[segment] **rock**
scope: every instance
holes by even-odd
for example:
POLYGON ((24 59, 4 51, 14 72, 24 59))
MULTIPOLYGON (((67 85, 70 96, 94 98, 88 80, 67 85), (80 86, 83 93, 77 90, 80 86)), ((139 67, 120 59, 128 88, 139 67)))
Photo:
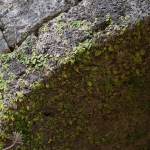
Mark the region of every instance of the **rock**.
POLYGON ((71 7, 73 6, 73 3, 69 2, 64 5, 62 5, 62 3, 56 1, 50 0, 40 1, 42 0, 29 0, 31 1, 25 0, 17 0, 19 1, 13 0, 6 0, 8 1, 3 1, 0 5, 0 10, 1 21, 3 25, 4 29, 4 32, 3 32, 9 46, 12 47, 16 44, 20 45, 28 35, 32 33, 36 34, 38 30, 43 24, 44 23, 50 20, 56 16, 60 13, 66 11, 71 7))
POLYGON ((11 52, 7 44, 7 43, 4 38, 3 35, 2 31, 0 29, 0 53, 7 53, 11 52))
MULTIPOLYGON (((10 51, 8 47, 14 47, 15 43, 18 45, 19 53, 12 53, 17 56, 8 61, 6 66, 10 66, 8 70, 3 69, 1 72, 5 75, 7 72, 15 74, 16 76, 12 82, 8 85, 7 93, 4 94, 4 100, 7 102, 6 96, 8 99, 14 96, 14 93, 21 92, 24 94, 32 92, 31 86, 34 82, 38 81, 42 81, 46 78, 50 78, 52 74, 55 69, 61 67, 61 60, 65 58, 71 56, 69 55, 73 50, 73 48, 81 43, 87 39, 94 39, 99 41, 99 47, 102 42, 107 42, 110 37, 105 33, 111 26, 110 20, 106 22, 106 20, 110 13, 110 19, 112 19, 114 26, 122 27, 124 21, 120 21, 120 16, 130 15, 130 18, 126 19, 126 24, 134 25, 135 19, 140 20, 149 19, 150 9, 150 3, 143 0, 138 1, 134 0, 132 2, 123 0, 90 0, 92 1, 86 0, 82 1, 75 7, 73 1, 66 2, 64 6, 62 1, 44 0, 45 1, 37 0, 29 0, 31 1, 23 0, 5 0, 0 3, 0 12, 1 22, 0 27, 3 28, 3 34, 0 30, 0 52, 6 51, 10 51), (47 67, 45 71, 35 68, 36 64, 43 65, 39 63, 43 59, 47 60, 44 65, 47 67), (58 16, 61 12, 65 12, 62 16, 58 16), (19 68, 19 71, 15 70, 14 68, 19 68), (33 38, 36 41, 32 41, 33 38), (36 60, 33 62, 30 60, 36 60), (41 54, 41 58, 39 57, 41 54)), ((118 31, 112 31, 115 35, 118 31)), ((2 64, 0 62, 0 68, 2 68, 2 64)))
POLYGON ((59 54, 63 57, 65 56, 65 52, 62 50, 65 49, 69 52, 71 52, 74 47, 78 45, 79 45, 79 43, 87 39, 88 38, 94 38, 94 32, 101 32, 100 36, 99 36, 102 42, 105 42, 110 37, 104 33, 109 28, 110 24, 110 22, 106 20, 106 15, 110 14, 110 18, 113 20, 115 25, 119 25, 121 26, 123 22, 119 20, 120 16, 123 16, 130 15, 130 19, 126 19, 127 24, 128 23, 134 23, 135 18, 141 20, 144 16, 148 16, 150 9, 148 4, 142 5, 144 4, 142 1, 137 3, 136 1, 131 1, 133 2, 127 1, 119 1, 121 2, 108 0, 107 1, 103 0, 100 1, 96 0, 83 0, 83 1, 76 6, 77 7, 73 7, 66 13, 65 13, 60 17, 55 18, 47 23, 47 27, 48 29, 43 33, 42 31, 44 27, 44 25, 39 31, 39 40, 37 40, 37 47, 36 47, 40 53, 53 55, 59 54), (142 17, 141 12, 141 10, 144 14, 142 17), (97 21, 95 21, 95 18, 97 18, 97 21), (134 7, 136 4, 136 8, 134 7))
MULTIPOLYGON (((52 1, 47 0, 43 1, 38 0, 24 1, 8 0, 0 2, 0 7, 1 25, 4 29, 3 33, 0 31, 0 52, 10 52, 9 46, 13 46, 20 43, 19 50, 24 52, 24 56, 28 59, 33 57, 33 49, 36 49, 35 53, 39 55, 41 54, 44 55, 48 54, 49 56, 47 63, 49 69, 57 67, 62 59, 63 59, 72 51, 74 47, 79 45, 79 43, 87 39, 95 38, 98 41, 105 42, 110 38, 105 33, 109 27, 110 23, 106 21, 106 15, 110 13, 110 17, 113 21, 114 25, 122 26, 123 22, 119 20, 120 16, 130 15, 130 18, 126 20, 126 23, 134 24, 135 19, 141 20, 149 16, 150 8, 150 3, 146 3, 146 1, 137 1, 135 0, 131 2, 129 1, 107 0, 91 0, 90 2, 87 0, 81 1, 77 6, 73 7, 72 1, 70 1, 63 6, 61 1, 52 1), (60 13, 65 11, 69 10, 61 16, 58 16, 60 13), (52 58, 59 55, 59 59, 54 59, 52 58), (32 39, 37 39, 31 44, 32 39), (95 22, 95 17, 97 19, 95 22)), ((32 73, 23 79, 28 81, 26 82, 32 83, 40 78, 43 73, 40 71, 36 71, 38 72, 32 73)), ((19 74, 17 74, 17 78, 9 87, 10 91, 12 90, 11 85, 13 87, 17 85, 18 79, 22 77, 22 72, 19 74)), ((23 60, 19 62, 14 62, 18 60, 14 60, 9 62, 12 66, 10 72, 14 72, 12 68, 15 68, 15 64, 17 63, 18 66, 22 64, 23 60)), ((26 69, 30 68, 29 64, 23 64, 27 67, 26 69)), ((23 72, 27 72, 24 69, 23 72)))
POLYGON ((0 29, 3 30, 3 26, 1 20, 0 23, 0 29))

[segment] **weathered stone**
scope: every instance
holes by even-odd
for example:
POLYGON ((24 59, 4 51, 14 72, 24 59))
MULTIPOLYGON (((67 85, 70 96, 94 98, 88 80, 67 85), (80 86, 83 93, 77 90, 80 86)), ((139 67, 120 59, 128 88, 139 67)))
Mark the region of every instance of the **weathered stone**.
POLYGON ((1 20, 0 23, 0 29, 3 29, 3 26, 1 20))
POLYGON ((25 0, 18 1, 14 0, 8 0, 6 1, 2 1, 0 5, 0 12, 1 22, 3 23, 4 31, 4 35, 7 41, 9 46, 13 47, 16 44, 21 44, 28 34, 34 33, 36 34, 38 30, 43 24, 45 22, 49 21, 60 13, 66 11, 72 6, 74 5, 73 3, 69 2, 65 4, 62 3, 62 2, 50 0, 33 0, 29 1, 25 0))
POLYGON ((1 30, 0 31, 0 53, 7 53, 11 52, 3 36, 3 34, 1 30))
MULTIPOLYGON (((51 68, 57 68, 61 60, 68 56, 66 55, 71 52, 74 47, 79 45, 80 42, 82 42, 88 38, 93 38, 99 42, 101 45, 109 39, 109 35, 106 35, 106 31, 110 29, 109 23, 106 22, 106 15, 109 13, 114 25, 117 25, 121 27, 124 23, 118 19, 122 16, 131 15, 126 21, 127 24, 134 24, 135 19, 141 20, 148 17, 150 12, 150 6, 149 8, 150 3, 146 3, 146 1, 132 1, 132 3, 129 1, 122 1, 118 2, 117 0, 112 2, 111 0, 105 0, 99 1, 94 0, 89 2, 88 0, 84 0, 84 1, 80 3, 76 6, 71 8, 68 12, 63 14, 62 17, 56 17, 51 20, 45 24, 40 28, 38 33, 35 33, 39 36, 37 37, 33 34, 26 39, 19 47, 20 50, 25 50, 25 53, 29 58, 32 57, 32 49, 36 49, 36 54, 49 54, 52 58, 47 60, 47 65, 51 68), (84 25, 78 26, 69 27, 70 24, 76 21, 80 22, 85 21, 84 25), (59 55, 59 60, 52 59, 57 55, 59 55), (59 30, 59 22, 64 23, 59 30), (32 39, 37 39, 33 43, 29 45, 32 39), (95 18, 98 20, 95 22, 95 18), (136 8, 134 7, 136 4, 136 8), (96 32, 96 34, 92 33, 96 32), (93 31, 91 32, 88 31, 93 31)), ((37 80, 40 80, 41 77, 44 78, 48 76, 38 70, 37 74, 31 74, 23 79, 26 80, 30 83, 32 83, 37 80)), ((12 89, 13 85, 17 85, 17 79, 9 87, 11 91, 16 89, 12 89)), ((44 9, 40 16, 43 16, 46 12, 44 9)), ((32 23, 39 21, 31 16, 34 21, 32 23)), ((37 24, 34 27, 32 24, 32 31, 37 31, 34 28, 37 24)), ((39 5, 45 2, 41 1, 36 5, 41 6, 39 5)), ((44 3, 42 8, 47 7, 44 3)), ((117 31, 112 31, 115 35, 117 31)), ((29 26, 27 23, 26 25, 27 29, 29 26)), ((22 18, 25 14, 23 12, 22 18)), ((21 18, 19 16, 18 20, 21 18)), ((44 23, 42 22, 40 26, 44 23)), ((21 28, 25 31, 23 27, 21 28)), ((21 31, 23 30, 19 30, 19 32, 21 31)), ((51 11, 55 12, 54 10, 51 11)), ((33 4, 30 5, 33 6, 33 4)), ((35 15, 38 16, 38 14, 35 15)), ((21 74, 20 77, 21 79, 21 74)))
MULTIPOLYGON (((62 59, 66 57, 66 52, 71 52, 73 48, 83 41, 88 38, 94 38, 102 41, 106 41, 110 37, 105 34, 109 25, 106 21, 106 14, 110 14, 111 19, 113 20, 115 25, 121 26, 123 24, 119 19, 120 16, 130 15, 130 17, 127 21, 127 23, 134 23, 135 18, 141 20, 145 17, 149 16, 150 10, 150 3, 146 3, 146 1, 119 1, 103 0, 99 1, 93 0, 91 1, 85 0, 76 6, 71 8, 68 12, 63 14, 61 19, 59 21, 64 25, 59 29, 59 25, 58 21, 59 17, 57 17, 52 20, 51 19, 56 15, 72 6, 67 4, 68 5, 63 6, 62 3, 51 1, 35 1, 33 0, 29 2, 25 1, 17 1, 11 0, 1 3, 4 5, 0 5, 1 9, 1 14, 2 18, 1 19, 4 25, 4 34, 7 41, 11 46, 22 41, 22 37, 23 37, 26 30, 30 32, 34 32, 38 36, 35 42, 31 44, 31 46, 26 47, 31 39, 36 37, 32 34, 31 37, 27 38, 19 48, 20 50, 26 48, 26 54, 29 58, 32 54, 32 48, 36 49, 38 54, 48 54, 52 56, 59 54, 62 59), (73 27, 69 27, 68 23, 72 23, 76 21, 81 22, 86 21, 82 28, 78 26, 73 27), (88 31, 97 32, 96 35, 88 33, 88 31), (43 25, 43 23, 50 20, 47 24, 43 25), (95 22, 95 18, 97 18, 97 22, 95 22), (44 25, 41 29, 40 27, 40 26, 44 25), (40 28, 39 33, 38 31, 39 27, 40 28)), ((61 60, 55 60, 49 59, 47 63, 50 66, 55 67, 60 63, 57 63, 61 60)), ((33 82, 39 78, 37 75, 32 82, 33 82)))
POLYGON ((128 23, 134 24, 135 17, 138 20, 142 20, 143 18, 148 16, 150 11, 150 4, 142 1, 137 1, 139 2, 134 1, 130 2, 131 1, 119 1, 121 2, 108 0, 107 1, 103 0, 99 1, 94 0, 92 1, 84 0, 83 2, 79 3, 76 7, 72 7, 68 12, 63 14, 60 20, 59 21, 59 17, 55 18, 47 23, 47 29, 44 33, 43 31, 44 25, 39 31, 39 39, 37 43, 36 49, 41 53, 49 54, 54 56, 57 54, 61 54, 63 58, 65 55, 65 52, 62 50, 65 49, 69 52, 71 52, 73 48, 79 44, 81 42, 88 38, 93 38, 95 37, 94 32, 100 32, 100 34, 96 34, 96 36, 100 36, 102 41, 104 41, 108 38, 110 37, 105 34, 106 30, 111 30, 110 25, 111 23, 106 21, 106 15, 110 13, 110 17, 113 21, 113 24, 116 25, 120 26, 124 23, 119 19, 121 15, 122 16, 127 16, 125 15, 131 16, 125 21, 128 23), (59 22, 61 22, 62 26, 59 30, 59 22), (97 21, 95 21, 95 18, 97 18, 97 21), (82 23, 82 26, 80 26, 80 23, 82 23), (72 23, 72 28, 71 26, 72 23))
MULTIPOLYGON (((70 4, 64 5, 60 5, 63 3, 58 3, 59 1, 54 2, 50 1, 38 1, 40 0, 34 1, 35 0, 27 1, 23 1, 7 0, 0 4, 0 9, 4 8, 1 12, 1 20, 4 27, 4 34, 5 38, 9 44, 9 46, 13 46, 17 43, 19 45, 18 49, 21 51, 15 52, 10 55, 10 60, 6 63, 10 66, 8 71, 4 69, 0 71, 4 74, 4 76, 11 72, 17 76, 13 81, 7 85, 8 88, 6 93, 1 96, 4 101, 4 104, 7 104, 7 99, 9 102, 9 98, 14 97, 14 93, 19 92, 26 94, 33 91, 32 90, 30 85, 36 81, 44 81, 47 77, 50 78, 52 73, 53 73, 54 69, 61 67, 61 60, 67 58, 72 51, 74 47, 78 45, 87 39, 95 39, 100 46, 109 40, 110 36, 106 34, 108 30, 113 34, 114 38, 117 34, 117 30, 113 30, 115 26, 120 27, 125 24, 129 25, 131 29, 134 25, 135 21, 141 21, 145 19, 149 22, 150 7, 150 3, 145 0, 134 1, 104 0, 85 0, 62 15, 62 17, 56 17, 59 13, 69 9, 68 8, 72 6, 70 4), (27 59, 23 61, 30 60, 35 57, 35 58, 41 54, 43 56, 48 54, 48 58, 45 64, 47 68, 44 70, 36 70, 35 66, 31 64, 27 63, 23 64, 22 60, 26 57, 27 59), (114 20, 113 21, 113 29, 110 21, 106 21, 106 16, 109 16, 110 13, 110 19, 114 20), (120 20, 120 16, 126 17, 126 15, 130 15, 130 18, 127 18, 124 22, 120 20), (17 54, 20 52, 24 52, 24 57, 22 57, 22 54, 17 54), (16 65, 20 69, 17 73, 16 65), (58 59, 53 59, 57 56, 59 56, 58 59), (53 6, 56 6, 59 8, 55 8, 53 6), (95 17, 97 19, 95 22, 95 17), (53 4, 51 7, 50 4, 53 4), (30 34, 30 36, 26 35, 30 34)), ((148 48, 147 44, 142 46, 145 48, 148 48)), ((128 43, 131 48, 135 46, 128 43)), ((3 36, 1 32, 1 36, 4 41, 3 36)), ((146 24, 146 21, 142 21, 146 24)), ((100 65, 97 67, 101 67, 100 65)))

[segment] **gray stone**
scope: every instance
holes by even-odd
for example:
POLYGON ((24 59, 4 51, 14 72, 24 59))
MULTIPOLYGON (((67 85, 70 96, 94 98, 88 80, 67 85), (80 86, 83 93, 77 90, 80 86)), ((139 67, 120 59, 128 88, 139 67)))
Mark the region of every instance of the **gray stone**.
POLYGON ((7 53, 11 52, 3 36, 3 34, 1 30, 0 31, 0 53, 7 53))
MULTIPOLYGON (((106 21, 106 14, 110 14, 111 19, 114 21, 114 25, 122 26, 123 22, 119 20, 120 16, 130 15, 130 18, 126 19, 126 23, 134 25, 135 19, 142 20, 149 17, 150 13, 150 3, 145 0, 131 0, 133 1, 125 0, 84 0, 75 7, 72 1, 69 3, 61 1, 45 0, 29 0, 31 1, 23 0, 4 0, 1 2, 0 0, 0 14, 2 25, 0 25, 4 28, 3 34, 1 31, 0 34, 0 52, 8 49, 8 45, 13 47, 17 43, 20 51, 24 51, 24 49, 28 59, 32 57, 32 49, 36 49, 36 54, 47 54, 51 56, 47 61, 48 69, 45 74, 42 70, 37 70, 30 66, 22 66, 22 62, 15 59, 13 61, 9 61, 8 64, 11 65, 9 72, 13 72, 17 66, 21 66, 22 68, 18 74, 16 74, 17 78, 8 85, 8 90, 6 95, 8 98, 13 97, 13 94, 20 91, 26 94, 32 91, 29 85, 30 85, 36 81, 41 81, 50 76, 52 71, 58 67, 60 67, 60 60, 66 57, 66 54, 71 52, 74 47, 79 45, 79 43, 87 39, 96 39, 101 44, 109 39, 109 35, 106 35, 106 31, 111 27, 106 21), (76 21, 80 21, 78 22, 86 21, 84 26, 79 26, 69 27, 68 23, 72 23, 76 21), (60 20, 63 24, 63 25, 59 30, 58 25, 58 19, 61 17, 56 17, 62 12, 66 11, 69 10, 69 11, 63 14, 60 20), (26 86, 24 83, 20 84, 18 79, 21 79, 30 84, 26 86), (51 59, 57 55, 58 53, 60 56, 59 60, 51 59), (28 44, 33 37, 36 40, 32 43, 28 44), (27 70, 31 70, 29 74, 24 74, 27 70), (95 22, 95 18, 97 18, 97 22, 95 22), (3 37, 4 33, 4 35, 6 42, 3 37), (48 70, 50 72, 47 74, 48 70), (93 33, 96 32, 96 35, 93 33), (92 33, 88 32, 91 31, 92 33)), ((116 35, 116 31, 111 31, 115 33, 116 35)), ((6 74, 3 70, 4 74, 6 74)))
POLYGON ((142 0, 137 2, 136 0, 132 1, 104 0, 99 1, 97 0, 83 0, 83 1, 76 6, 77 7, 72 7, 68 12, 63 14, 61 20, 60 18, 60 22, 63 24, 62 28, 58 31, 58 22, 59 17, 55 18, 47 23, 47 27, 48 29, 44 33, 42 32, 44 27, 44 25, 39 31, 39 39, 37 43, 36 49, 38 49, 39 53, 43 53, 48 54, 55 56, 56 54, 60 54, 63 58, 65 56, 65 52, 62 50, 65 49, 69 52, 73 51, 71 50, 80 43, 88 38, 93 38, 95 37, 93 33, 95 32, 101 31, 99 36, 103 42, 108 40, 106 39, 110 37, 105 34, 105 33, 108 29, 109 31, 110 23, 106 21, 106 16, 109 12, 110 16, 110 17, 113 21, 115 25, 119 25, 120 27, 123 23, 119 18, 121 17, 119 16, 124 16, 128 15, 131 17, 126 19, 126 22, 134 24, 135 17, 137 20, 141 20, 145 17, 149 16, 150 10, 150 3, 145 2, 147 1, 142 1, 142 0), (71 27, 68 26, 69 23, 86 21, 82 27, 77 26, 71 27), (95 22, 95 18, 97 18, 97 22, 95 22), (91 30, 92 33, 87 33, 91 30))
POLYGON ((2 25, 3 23, 4 30, 3 32, 9 46, 12 47, 16 44, 20 45, 27 35, 32 33, 37 34, 38 29, 46 22, 50 20, 56 16, 60 13, 66 11, 75 4, 71 2, 73 1, 69 1, 63 5, 62 2, 60 2, 52 0, 29 0, 31 1, 25 0, 5 0, 0 3, 0 14, 2 25))
POLYGON ((0 28, 2 31, 3 27, 2 22, 0 20, 0 28))
MULTIPOLYGON (((56 17, 59 13, 69 9, 74 4, 67 4, 63 7, 62 2, 54 1, 38 1, 40 0, 23 1, 7 0, 0 3, 0 9, 1 21, 3 25, 4 29, 4 34, 5 38, 9 44, 10 47, 17 43, 21 44, 19 47, 20 51, 24 49, 26 50, 25 53, 29 58, 32 56, 32 48, 36 49, 36 54, 46 54, 50 55, 54 58, 57 54, 61 55, 59 60, 49 59, 47 63, 50 68, 55 68, 59 66, 59 61, 66 57, 66 53, 70 53, 75 46, 79 45, 79 43, 87 39, 92 38, 102 42, 106 42, 109 37, 104 33, 110 28, 106 21, 106 14, 110 14, 111 19, 113 19, 115 25, 121 26, 123 23, 119 20, 120 16, 130 15, 130 18, 125 21, 129 24, 134 24, 135 19, 141 20, 145 18, 149 17, 150 11, 150 2, 142 1, 144 0, 138 1, 134 0, 134 1, 102 0, 95 0, 87 1, 89 0, 84 0, 76 6, 71 8, 69 11, 63 14, 60 20, 63 24, 62 28, 58 32, 58 19, 61 17, 56 17), (84 28, 79 26, 69 27, 68 23, 76 21, 83 21, 86 20, 84 28), (26 30, 32 35, 27 37, 26 41, 23 38, 26 30), (29 47, 28 43, 32 38, 36 39, 29 47), (95 22, 95 18, 98 18, 97 22, 95 22), (87 33, 88 31, 92 31, 92 33, 87 33), (92 34, 97 31, 96 35, 92 34), (43 23, 48 22, 45 24, 43 23)), ((37 80, 42 76, 43 78, 48 76, 41 71, 38 71, 23 78, 28 81, 26 82, 32 83, 37 80)), ((18 78, 22 78, 22 73, 17 75, 17 79, 9 85, 9 91, 13 91, 16 92, 15 85, 18 85, 18 78)), ((4 49, 9 50, 6 41, 4 40, 2 32, 0 32, 0 38, 1 52, 4 49)), ((15 68, 17 59, 12 61, 8 62, 13 66, 10 68, 15 68)), ((20 67, 22 62, 17 62, 20 63, 20 67)), ((27 89, 23 91, 26 92, 27 89)), ((26 72, 25 70, 22 72, 26 72)))

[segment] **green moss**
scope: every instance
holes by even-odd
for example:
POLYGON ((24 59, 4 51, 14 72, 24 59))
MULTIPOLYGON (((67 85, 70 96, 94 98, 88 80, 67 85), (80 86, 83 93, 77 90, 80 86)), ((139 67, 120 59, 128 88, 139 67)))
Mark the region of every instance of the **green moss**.
MULTIPOLYGON (((73 49, 72 53, 60 62, 60 67, 57 71, 51 78, 46 80, 41 83, 36 82, 30 86, 32 87, 33 91, 28 95, 23 95, 18 91, 11 100, 13 102, 17 102, 17 110, 11 109, 7 110, 3 107, 3 113, 2 120, 8 122, 7 126, 3 126, 3 130, 7 133, 0 135, 1 141, 5 142, 8 133, 15 131, 22 131, 25 145, 20 147, 20 149, 38 150, 41 149, 64 150, 73 150, 101 148, 107 148, 108 145, 110 149, 126 149, 132 144, 136 150, 137 145, 140 139, 143 139, 148 142, 149 130, 147 123, 149 120, 148 113, 149 115, 150 84, 149 80, 150 72, 149 60, 150 56, 148 44, 149 44, 149 40, 145 40, 149 37, 149 29, 147 24, 143 22, 140 26, 139 22, 137 27, 133 27, 130 31, 126 31, 127 26, 123 26, 123 28, 114 26, 118 32, 118 35, 114 37, 109 33, 110 41, 99 46, 98 42, 91 39, 86 40, 73 49), (146 35, 142 32, 146 30, 146 35)), ((36 63, 32 60, 40 60, 44 57, 45 62, 42 59, 42 64, 44 68, 48 56, 38 56, 33 52, 32 56, 29 60, 30 67, 35 67, 36 63)), ((20 54, 16 57, 23 58, 20 54)), ((3 75, 1 75, 1 80, 3 80, 3 75)), ((5 58, 6 62, 9 58, 5 58)))

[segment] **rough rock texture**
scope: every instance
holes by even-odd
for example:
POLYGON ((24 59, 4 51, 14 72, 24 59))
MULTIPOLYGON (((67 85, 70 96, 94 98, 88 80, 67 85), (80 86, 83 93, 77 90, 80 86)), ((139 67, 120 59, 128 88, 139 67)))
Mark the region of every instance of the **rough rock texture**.
MULTIPOLYGON (((57 16, 60 13, 66 11, 74 5, 75 3, 71 1, 67 1, 64 5, 63 2, 57 1, 51 1, 47 0, 41 1, 34 0, 28 1, 26 0, 24 1, 8 0, 6 1, 1 1, 0 6, 0 25, 3 29, 3 33, 6 41, 9 47, 13 47, 16 45, 14 44, 20 45, 24 40, 27 36, 29 34, 34 33, 37 37, 38 35, 38 29, 46 22, 57 16)), ((99 15, 101 16, 97 23, 96 24, 98 29, 100 25, 100 24, 104 22, 105 18, 104 17, 105 14, 109 12, 114 20, 117 21, 119 16, 124 16, 127 14, 131 14, 131 18, 133 17, 140 18, 140 17, 148 15, 149 11, 149 4, 144 1, 137 1, 139 2, 131 1, 102 1, 96 2, 98 1, 92 1, 84 0, 77 8, 73 9, 68 13, 66 17, 70 17, 69 15, 74 14, 75 15, 71 16, 71 17, 76 16, 74 19, 80 20, 87 19, 89 25, 94 21, 93 19, 99 15), (84 14, 81 17, 78 16, 79 12, 84 14), (98 9, 102 11, 99 13, 98 9)), ((71 31, 69 31, 70 37, 74 35, 71 35, 71 31)), ((69 18, 65 21, 67 21, 72 18, 69 18)))
POLYGON ((88 38, 97 38, 99 35, 102 39, 102 41, 104 41, 109 37, 104 33, 108 30, 110 30, 109 25, 111 24, 108 22, 106 22, 106 16, 104 16, 108 13, 111 14, 111 18, 113 21, 115 26, 116 25, 122 25, 122 21, 118 17, 123 16, 130 15, 130 17, 127 21, 127 23, 132 23, 135 18, 140 20, 144 18, 145 17, 149 16, 149 8, 150 4, 145 2, 146 1, 137 1, 139 2, 134 1, 130 2, 131 1, 114 1, 112 2, 108 0, 109 1, 91 1, 89 2, 86 0, 76 6, 72 8, 67 12, 69 13, 64 13, 60 20, 58 17, 48 22, 46 25, 47 30, 43 31, 43 28, 45 28, 45 24, 40 30, 35 49, 39 52, 37 53, 48 54, 54 56, 58 54, 62 55, 63 58, 65 54, 65 53, 67 53, 62 50, 65 49, 69 52, 70 51, 81 42, 88 38), (61 26, 59 31, 59 24, 58 19, 62 24, 62 28, 61 26), (100 35, 98 34, 95 35, 94 32, 97 32, 100 31, 100 35), (83 25, 79 25, 79 21, 83 23, 83 25), (97 18, 97 21, 95 21, 95 18, 97 18), (70 27, 69 25, 70 22, 70 27))
MULTIPOLYGON (((110 22, 106 20, 106 16, 109 12, 111 18, 113 21, 113 26, 117 25, 121 27, 124 23, 119 19, 121 15, 122 16, 131 15, 126 21, 127 24, 133 24, 135 20, 142 20, 145 18, 149 17, 150 11, 150 2, 142 0, 127 1, 109 0, 90 0, 92 1, 85 0, 81 2, 76 6, 73 7, 66 13, 53 19, 52 18, 62 12, 69 9, 72 6, 69 4, 60 6, 60 3, 54 3, 54 1, 31 1, 22 3, 22 1, 8 0, 10 1, 2 1, 0 6, 1 20, 4 29, 3 33, 8 44, 10 46, 14 45, 22 41, 22 45, 18 48, 20 51, 25 50, 25 54, 28 58, 32 58, 32 49, 36 49, 36 54, 48 54, 47 64, 50 70, 49 72, 60 65, 61 60, 65 59, 75 46, 79 45, 79 43, 87 39, 93 38, 101 41, 100 45, 108 40, 109 36, 105 34, 107 30, 111 30, 110 22), (23 38, 25 31, 32 33, 23 43, 23 38), (52 59, 56 56, 60 56, 58 60, 52 59), (44 27, 41 27, 44 22, 48 22, 42 26, 44 27), (30 39, 34 39, 33 43, 30 39), (95 22, 95 17, 97 19, 95 22), (78 22, 77 24, 74 22, 78 22), (81 24, 80 26, 79 21, 81 24)), ((26 64, 22 64, 21 60, 14 59, 8 62, 11 66, 9 71, 14 73, 17 77, 15 80, 8 85, 7 99, 11 97, 17 90, 16 85, 20 84, 18 80, 20 78, 25 80, 29 83, 33 83, 35 80, 40 81, 44 78, 47 78, 47 73, 45 74, 41 71, 32 71, 35 73, 26 76, 22 76, 24 73, 17 74, 19 73, 13 71, 15 67, 20 65, 24 66, 23 68, 29 67, 29 69, 34 70, 26 64)), ((28 93, 30 90, 29 86, 22 84, 20 90, 25 93, 28 93)), ((12 58, 15 58, 15 54, 10 54, 12 58)), ((118 32, 114 30, 111 32, 115 34, 118 32)), ((7 44, 5 44, 3 48, 7 48, 7 44)), ((0 48, 2 49, 2 45, 0 48)), ((22 72, 26 72, 25 70, 22 72)))
POLYGON ((0 22, 2 22, 2 25, 0 23, 0 26, 4 26, 3 27, 4 31, 3 31, 5 38, 7 42, 10 47, 14 47, 15 44, 21 44, 21 42, 25 39, 27 35, 32 33, 37 34, 38 29, 42 26, 45 21, 46 23, 49 19, 50 20, 56 16, 60 13, 66 11, 72 6, 75 4, 71 2, 67 1, 64 5, 63 2, 51 0, 29 0, 31 1, 23 0, 20 1, 16 0, 9 0, 5 1, 5 0, 0 2, 0 22))
MULTIPOLYGON (((4 101, 5 106, 9 106, 9 98, 12 98, 17 92, 21 92, 25 94, 32 92, 30 85, 36 81, 41 82, 46 79, 51 77, 54 71, 61 66, 62 61, 71 56, 77 54, 72 50, 87 39, 95 39, 99 44, 101 46, 110 39, 107 31, 111 31, 112 36, 118 35, 118 27, 122 28, 125 24, 129 25, 130 30, 134 25, 135 21, 144 21, 149 23, 150 11, 150 3, 146 0, 112 0, 84 0, 74 7, 74 3, 70 2, 64 6, 63 3, 45 0, 41 1, 40 0, 22 1, 8 0, 6 1, 0 1, 0 23, 1 21, 0 28, 4 30, 0 35, 0 52, 4 49, 18 45, 16 52, 9 54, 9 58, 7 62, 9 69, 3 67, 0 71, 4 74, 4 79, 8 80, 11 76, 10 72, 14 75, 13 80, 9 80, 7 83, 7 91, 6 87, 2 88, 0 98, 4 101), (124 17, 128 16, 124 22, 120 19, 120 15, 124 17), (58 15, 62 12, 65 12, 61 15, 58 15), (4 48, 2 43, 5 43, 4 48)), ((0 60, 0 65, 4 63, 4 59, 0 60)))
POLYGON ((10 50, 7 44, 7 43, 4 38, 2 31, 0 29, 0 53, 6 53, 10 52, 10 50))

